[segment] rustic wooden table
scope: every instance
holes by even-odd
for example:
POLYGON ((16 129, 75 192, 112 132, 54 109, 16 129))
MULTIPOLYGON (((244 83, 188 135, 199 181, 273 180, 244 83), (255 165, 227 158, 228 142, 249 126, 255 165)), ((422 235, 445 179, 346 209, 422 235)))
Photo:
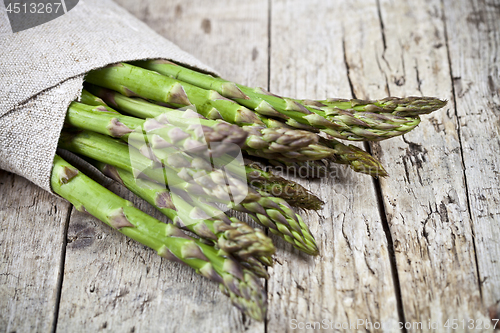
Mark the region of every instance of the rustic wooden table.
MULTIPOLYGON (((303 214, 318 242, 322 254, 315 258, 306 257, 276 238, 278 250, 267 286, 269 301, 268 318, 263 324, 242 316, 218 290, 217 286, 183 266, 160 259, 154 252, 127 239, 96 220, 72 209, 68 203, 57 199, 19 177, 0 171, 0 296, 0 330, 7 332, 47 331, 178 332, 276 332, 300 330, 308 322, 322 322, 330 327, 327 331, 360 331, 484 332, 489 321, 488 308, 500 303, 500 138, 500 80, 499 76, 500 8, 499 0, 356 0, 352 1, 298 0, 208 1, 198 0, 117 1, 159 33, 219 71, 222 76, 249 85, 267 87, 278 94, 308 98, 340 97, 379 98, 389 95, 431 95, 450 100, 445 109, 424 117, 421 125, 412 133, 368 146, 389 171, 391 177, 377 181, 339 166, 331 177, 317 181, 300 181, 327 201, 323 211, 303 214)), ((140 208, 155 213, 148 205, 136 200, 140 208)))

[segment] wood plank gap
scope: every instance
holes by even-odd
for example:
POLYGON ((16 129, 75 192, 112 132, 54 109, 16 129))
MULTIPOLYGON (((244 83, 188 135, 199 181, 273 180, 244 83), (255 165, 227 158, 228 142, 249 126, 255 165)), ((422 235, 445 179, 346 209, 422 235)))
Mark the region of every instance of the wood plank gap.
MULTIPOLYGON (((373 178, 373 184, 375 188, 378 208, 380 215, 382 225, 386 238, 388 246, 388 252, 396 297, 398 315, 401 323, 406 323, 402 298, 401 286, 397 266, 397 261, 394 248, 392 236, 389 225, 386 211, 383 199, 382 193, 382 189, 379 178, 373 178)), ((364 145, 365 150, 371 155, 373 155, 370 143, 365 140, 364 145)), ((402 327, 402 332, 408 332, 405 326, 402 327)), ((356 98, 354 94, 353 92, 353 97, 356 98)))
MULTIPOLYGON (((384 55, 387 48, 386 44, 385 31, 384 25, 382 17, 381 12, 380 0, 376 0, 377 13, 378 15, 381 33, 382 40, 384 53, 384 55)), ((384 59, 385 61, 385 58, 384 59)))
POLYGON ((349 84, 350 89, 352 98, 357 98, 355 93, 354 90, 353 84, 350 75, 350 68, 349 64, 347 60, 345 44, 345 33, 343 30, 342 35, 342 43, 343 57, 344 63, 346 70, 347 79, 349 84))
MULTIPOLYGON (((376 0, 377 16, 378 16, 380 28, 383 47, 383 53, 382 51, 381 57, 389 68, 391 67, 385 57, 385 55, 387 48, 385 32, 385 28, 384 23, 382 18, 380 0, 376 0)), ((385 79, 386 83, 386 91, 388 96, 391 96, 388 80, 386 75, 385 79)))
POLYGON ((57 329, 57 325, 59 314, 59 309, 61 298, 62 290, 62 286, 64 278, 64 272, 66 253, 67 241, 68 229, 72 211, 74 205, 70 205, 68 209, 67 216, 65 222, 64 228, 63 239, 61 247, 61 256, 57 284, 57 290, 55 302, 54 315, 51 331, 53 333, 55 333, 57 329))
POLYGON ((452 93, 454 101, 453 105, 455 116, 456 115, 458 140, 460 149, 460 153, 464 180, 467 208, 469 216, 471 222, 472 240, 474 251, 475 265, 478 284, 481 302, 484 302, 483 298, 482 281, 481 283, 476 245, 476 237, 475 226, 470 203, 470 195, 467 176, 464 155, 462 140, 460 117, 459 118, 457 107, 457 101, 455 87, 453 80, 453 73, 449 45, 448 33, 446 19, 446 12, 443 0, 440 1, 443 9, 443 18, 442 16, 445 41, 448 61, 452 93))
MULTIPOLYGON (((393 243, 382 195, 382 190, 380 182, 378 178, 373 178, 373 185, 375 189, 378 209, 380 215, 383 231, 386 237, 388 249, 388 253, 396 299, 397 308, 399 320, 404 323, 406 322, 404 313, 401 289, 393 243)), ((349 63, 347 60, 345 44, 345 37, 343 32, 342 40, 343 58, 346 69, 346 73, 351 93, 351 97, 356 99, 357 98, 350 75, 350 68, 349 63)), ((377 5, 384 47, 384 52, 386 48, 383 22, 381 17, 379 0, 377 0, 377 5)), ((364 140, 363 145, 366 151, 372 156, 372 150, 369 142, 365 141, 364 140)), ((402 331, 406 333, 407 329, 403 326, 402 331)))
MULTIPOLYGON (((401 289, 393 243, 392 237, 389 226, 383 200, 381 185, 378 178, 373 178, 373 185, 375 189, 378 208, 384 233, 386 237, 388 249, 388 253, 395 293, 399 320, 404 323, 406 322, 404 313, 401 289)), ((347 78, 351 92, 352 98, 357 98, 355 93, 350 75, 350 67, 347 60, 345 44, 345 36, 343 36, 342 41, 343 55, 347 78)), ((385 38, 383 28, 383 24, 380 13, 379 0, 377 0, 378 11, 381 27, 384 46, 384 52, 385 50, 385 38)), ((366 151, 372 156, 372 150, 369 142, 365 141, 363 145, 366 151)), ((402 331, 406 333, 407 329, 403 326, 402 331)))
MULTIPOLYGON (((398 315, 401 322, 406 324, 404 309, 403 305, 401 288, 393 240, 387 217, 386 209, 385 208, 382 193, 382 187, 378 178, 373 178, 373 182, 375 189, 378 208, 380 214, 383 230, 385 234, 388 246, 388 252, 396 297, 398 315)), ((386 43, 384 23, 381 12, 380 0, 376 0, 377 13, 379 20, 380 27, 383 46, 383 50, 382 57, 386 63, 385 54, 387 47, 386 43)), ((372 156, 372 148, 369 142, 364 141, 364 149, 372 156)), ((391 95, 388 83, 386 78, 386 89, 389 97, 391 95)), ((352 94, 353 98, 357 98, 354 91, 351 84, 352 94)), ((402 326, 402 332, 407 332, 406 326, 402 326)), ((346 67, 348 63, 346 59, 346 67)))

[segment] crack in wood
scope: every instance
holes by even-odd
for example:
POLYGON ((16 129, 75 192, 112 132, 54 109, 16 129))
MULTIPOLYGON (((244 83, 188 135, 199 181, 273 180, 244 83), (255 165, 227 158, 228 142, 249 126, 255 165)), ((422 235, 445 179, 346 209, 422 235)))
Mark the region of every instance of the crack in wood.
POLYGON ((444 4, 444 0, 441 0, 443 10, 442 19, 444 31, 444 37, 446 46, 451 84, 452 90, 454 109, 454 113, 456 118, 457 126, 456 126, 459 139, 460 154, 461 158, 465 190, 468 213, 471 222, 472 242, 474 251, 476 274, 481 301, 483 302, 483 293, 478 262, 476 240, 476 235, 470 201, 469 182, 467 178, 466 166, 465 162, 463 144, 462 145, 461 122, 457 108, 457 93, 455 89, 455 78, 453 74, 449 42, 448 31, 446 19, 446 12, 444 4))

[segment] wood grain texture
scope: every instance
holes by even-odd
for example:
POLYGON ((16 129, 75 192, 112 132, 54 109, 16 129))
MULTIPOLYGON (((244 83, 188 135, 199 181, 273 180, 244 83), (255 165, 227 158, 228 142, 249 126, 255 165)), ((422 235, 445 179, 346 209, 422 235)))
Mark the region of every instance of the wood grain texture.
MULTIPOLYGON (((461 151, 454 108, 441 5, 440 1, 358 1, 353 4, 351 19, 345 23, 346 34, 345 38, 346 56, 355 95, 360 98, 379 98, 386 95, 434 95, 451 101, 446 108, 423 118, 421 126, 400 138, 395 138, 371 146, 388 170, 390 177, 380 181, 386 215, 394 245, 405 320, 409 322, 437 322, 443 331, 452 330, 443 326, 448 319, 461 318, 486 320, 486 310, 482 305, 476 267, 474 247, 474 236, 468 212, 468 205, 461 156, 461 151)), ((422 331, 433 331, 426 326, 422 331)), ((411 331, 416 331, 412 325, 411 331)))
POLYGON ((140 1, 128 0, 115 1, 137 17, 145 22, 154 30, 210 66, 225 78, 243 84, 266 85, 268 72, 268 0, 247 1, 229 0, 214 2, 210 2, 199 0, 140 1))
MULTIPOLYGON (((264 325, 243 316, 219 290, 216 284, 196 274, 190 268, 159 258, 155 252, 130 240, 98 221, 79 212, 74 212, 70 221, 66 262, 58 326, 58 332, 71 331, 74 326, 85 327, 91 331, 105 330, 125 332, 193 332, 202 330, 208 332, 264 332, 264 325)), ((226 77, 243 82, 250 80, 259 85, 267 85, 267 1, 257 1, 243 6, 237 1, 227 1, 209 5, 203 1, 138 2, 134 1, 117 1, 134 14, 145 21, 154 29, 220 72, 226 77), (231 52, 227 52, 229 45, 233 45, 231 52), (246 40, 242 45, 239 40, 246 40)), ((133 199, 139 208, 162 219, 161 215, 141 200, 133 199)), ((125 190, 114 187, 121 195, 128 195, 125 190)))
POLYGON ((460 139, 461 139, 470 210, 472 216, 477 258, 484 305, 489 306, 500 302, 500 272, 499 268, 500 248, 500 232, 499 228, 500 216, 500 89, 499 55, 500 51, 500 3, 496 1, 489 2, 485 1, 443 1, 444 8, 454 92, 456 104, 455 111, 458 118, 460 139))
MULTIPOLYGON (((293 328, 301 322, 319 322, 330 327, 322 331, 399 332, 399 322, 410 322, 407 332, 488 331, 484 329, 444 328, 447 319, 488 321, 487 307, 500 305, 499 184, 500 154, 500 81, 499 77, 500 5, 497 0, 373 0, 333 1, 265 0, 247 1, 157 0, 115 0, 162 35, 211 66, 224 77, 246 85, 267 87, 274 93, 301 98, 347 97, 378 98, 387 96, 430 95, 450 100, 445 109, 424 117, 421 125, 405 136, 370 145, 391 176, 378 182, 342 166, 333 169, 329 179, 299 182, 325 200, 325 208, 318 212, 300 212, 316 237, 321 253, 316 259, 303 255, 281 240, 273 237, 278 250, 268 283, 269 309, 266 323, 259 323, 244 317, 218 289, 216 284, 195 274, 190 268, 158 258, 155 252, 137 244, 93 218, 70 209, 69 204, 46 193, 18 177, 0 170, 0 247, 3 257, 0 266, 0 332, 51 331, 56 325, 59 332, 91 331, 130 332, 257 332, 312 331, 293 328), (330 328, 336 324, 356 323, 360 320, 382 323, 382 329, 330 328), (439 330, 430 330, 424 325, 429 322, 438 323, 439 330), (69 218, 69 229, 65 239, 65 224, 69 218), (424 330, 416 329, 422 321, 424 330), (60 286, 64 263, 64 278, 60 286)), ((152 207, 115 185, 112 189, 135 202, 138 207, 162 219, 152 207)))
MULTIPOLYGON (((329 178, 318 181, 302 181, 303 185, 319 195, 326 203, 324 209, 316 213, 303 214, 319 245, 320 255, 314 258, 305 256, 287 246, 278 251, 276 262, 270 273, 269 288, 270 305, 268 324, 268 331, 296 331, 307 322, 323 322, 326 331, 335 331, 335 324, 356 323, 360 320, 380 323, 389 331, 397 330, 398 315, 396 298, 387 242, 378 210, 375 190, 371 177, 358 174, 343 166, 336 166, 329 178)), ((346 13, 339 11, 341 2, 307 1, 292 0, 288 1, 273 1, 271 11, 271 72, 270 89, 273 93, 301 98, 347 97, 351 96, 342 47, 342 26, 338 19, 346 13)), ((349 327, 345 332, 357 331, 354 327, 349 327)))
POLYGON ((1 252, 0 275, 0 331, 5 332, 46 332, 51 331, 53 326, 59 298, 58 294, 62 263, 65 227, 70 207, 69 203, 51 195, 23 178, 4 171, 0 171, 0 246, 1 252))

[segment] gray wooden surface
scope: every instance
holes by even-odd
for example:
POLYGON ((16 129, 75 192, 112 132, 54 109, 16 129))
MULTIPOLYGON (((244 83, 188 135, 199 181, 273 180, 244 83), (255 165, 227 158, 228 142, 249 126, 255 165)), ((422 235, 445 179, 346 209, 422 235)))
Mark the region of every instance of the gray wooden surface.
MULTIPOLYGON (((48 194, 18 177, 0 170, 0 332, 70 332, 93 331, 126 332, 262 332, 307 331, 306 322, 321 322, 327 331, 364 332, 483 332, 489 319, 488 308, 500 303, 500 138, 500 79, 499 75, 500 7, 499 0, 355 0, 351 1, 299 0, 208 1, 198 0, 118 0, 120 4, 157 31, 220 72, 222 76, 244 84, 265 87, 278 94, 302 98, 348 97, 367 98, 410 95, 432 95, 450 100, 446 108, 423 118, 422 124, 411 133, 379 143, 359 146, 368 149, 382 161, 391 177, 377 181, 339 166, 328 179, 300 182, 326 200, 325 208, 318 213, 302 213, 317 240, 321 253, 317 258, 306 257, 276 238, 278 250, 267 285, 269 304, 267 320, 261 324, 241 315, 218 290, 217 286, 183 266, 160 259, 153 251, 131 241, 96 220, 71 209, 69 204, 48 194)), ((160 217, 146 202, 134 200, 140 208, 160 217)), ((116 192, 132 199, 121 187, 114 188, 116 192)))

